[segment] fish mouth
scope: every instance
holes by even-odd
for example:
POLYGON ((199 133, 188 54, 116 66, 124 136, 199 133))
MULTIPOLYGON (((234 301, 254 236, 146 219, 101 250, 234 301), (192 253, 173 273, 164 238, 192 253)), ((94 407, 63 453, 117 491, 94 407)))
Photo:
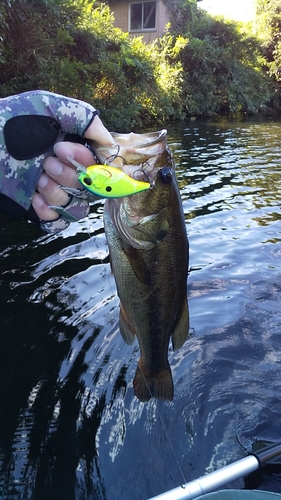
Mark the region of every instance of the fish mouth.
POLYGON ((121 144, 125 147, 141 149, 142 148, 149 148, 158 143, 166 139, 167 135, 167 129, 161 129, 163 130, 154 132, 141 134, 132 133, 126 134, 121 134, 113 132, 111 134, 117 143, 121 144))
POLYGON ((100 163, 110 165, 118 168, 137 181, 149 182, 152 186, 154 182, 153 179, 155 176, 155 166, 158 160, 167 149, 167 142, 166 144, 167 132, 166 128, 155 132, 139 134, 133 133, 124 134, 115 132, 110 132, 115 142, 114 146, 100 146, 92 140, 91 144, 95 152, 96 157, 100 163))

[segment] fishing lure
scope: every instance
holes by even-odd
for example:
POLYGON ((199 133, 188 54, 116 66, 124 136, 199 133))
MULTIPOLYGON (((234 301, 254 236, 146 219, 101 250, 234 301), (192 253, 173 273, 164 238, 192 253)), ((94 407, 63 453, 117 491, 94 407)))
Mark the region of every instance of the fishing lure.
POLYGON ((77 168, 78 179, 83 186, 85 188, 93 194, 103 197, 110 198, 116 198, 128 196, 141 192, 150 188, 151 184, 150 183, 136 180, 131 177, 118 168, 108 165, 93 165, 86 168, 74 160, 68 157, 68 160, 77 168))

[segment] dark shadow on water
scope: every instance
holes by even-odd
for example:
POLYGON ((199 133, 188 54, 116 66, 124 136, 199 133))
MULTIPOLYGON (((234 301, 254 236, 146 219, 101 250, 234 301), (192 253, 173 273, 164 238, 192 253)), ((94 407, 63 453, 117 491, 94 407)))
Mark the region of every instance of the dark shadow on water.
MULTIPOLYGON (((102 225, 102 205, 93 208, 90 220, 76 225, 62 236, 51 238, 43 235, 31 224, 13 222, 1 216, 0 263, 0 457, 1 463, 0 500, 143 500, 178 486, 183 482, 182 471, 188 481, 243 457, 256 439, 272 442, 280 440, 281 342, 280 208, 281 202, 280 158, 281 128, 279 123, 227 122, 223 119, 220 123, 195 123, 177 129, 172 127, 169 135, 176 160, 190 243, 189 307, 192 334, 180 350, 168 353, 175 383, 175 396, 172 402, 151 401, 143 405, 134 397, 132 383, 139 355, 137 343, 132 346, 125 345, 118 331, 119 306, 109 267, 102 225)), ((274 470, 267 468, 255 483, 246 482, 246 487, 253 485, 273 491, 281 491, 279 464, 274 470)))

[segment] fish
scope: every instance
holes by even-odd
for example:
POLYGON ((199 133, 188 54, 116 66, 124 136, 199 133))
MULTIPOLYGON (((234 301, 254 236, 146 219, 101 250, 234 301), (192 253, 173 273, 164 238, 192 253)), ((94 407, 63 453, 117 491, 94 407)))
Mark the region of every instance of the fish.
POLYGON ((169 344, 171 339, 173 350, 179 349, 188 337, 189 327, 189 318, 187 296, 187 281, 189 257, 189 247, 182 204, 175 173, 175 167, 171 152, 167 143, 167 130, 143 134, 124 134, 112 133, 113 138, 118 147, 118 154, 113 158, 111 148, 94 148, 98 159, 103 163, 110 157, 111 163, 124 172, 144 182, 150 181, 151 189, 126 197, 106 199, 104 209, 104 228, 109 249, 110 261, 120 301, 119 330, 125 342, 131 345, 137 337, 140 350, 140 357, 133 382, 135 396, 142 402, 147 402, 152 398, 164 400, 172 400, 174 395, 174 387, 171 369, 168 359, 169 344))

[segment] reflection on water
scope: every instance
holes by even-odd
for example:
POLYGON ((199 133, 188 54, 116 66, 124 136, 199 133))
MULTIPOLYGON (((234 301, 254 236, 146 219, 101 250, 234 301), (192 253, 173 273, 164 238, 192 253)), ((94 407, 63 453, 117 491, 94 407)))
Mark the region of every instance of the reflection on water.
MULTIPOLYGON (((178 352, 169 352, 175 387, 175 396, 172 402, 151 401, 143 404, 134 397, 132 383, 139 355, 137 342, 132 346, 126 346, 118 331, 119 308, 114 281, 111 275, 102 222, 103 203, 93 204, 91 216, 87 220, 74 224, 61 235, 52 236, 43 235, 31 224, 13 222, 2 216, 0 248, 1 259, 0 280, 1 341, 0 348, 0 442, 2 499, 59 500, 101 499, 112 500, 143 500, 242 457, 257 439, 272 442, 280 439, 281 342, 280 338, 281 310, 281 180, 280 176, 281 126, 279 122, 228 122, 224 120, 217 123, 194 122, 184 127, 169 127, 169 142, 175 157, 190 244, 190 273, 188 282, 191 336, 178 352)), ((267 478, 267 490, 280 491, 280 478, 267 478)))

